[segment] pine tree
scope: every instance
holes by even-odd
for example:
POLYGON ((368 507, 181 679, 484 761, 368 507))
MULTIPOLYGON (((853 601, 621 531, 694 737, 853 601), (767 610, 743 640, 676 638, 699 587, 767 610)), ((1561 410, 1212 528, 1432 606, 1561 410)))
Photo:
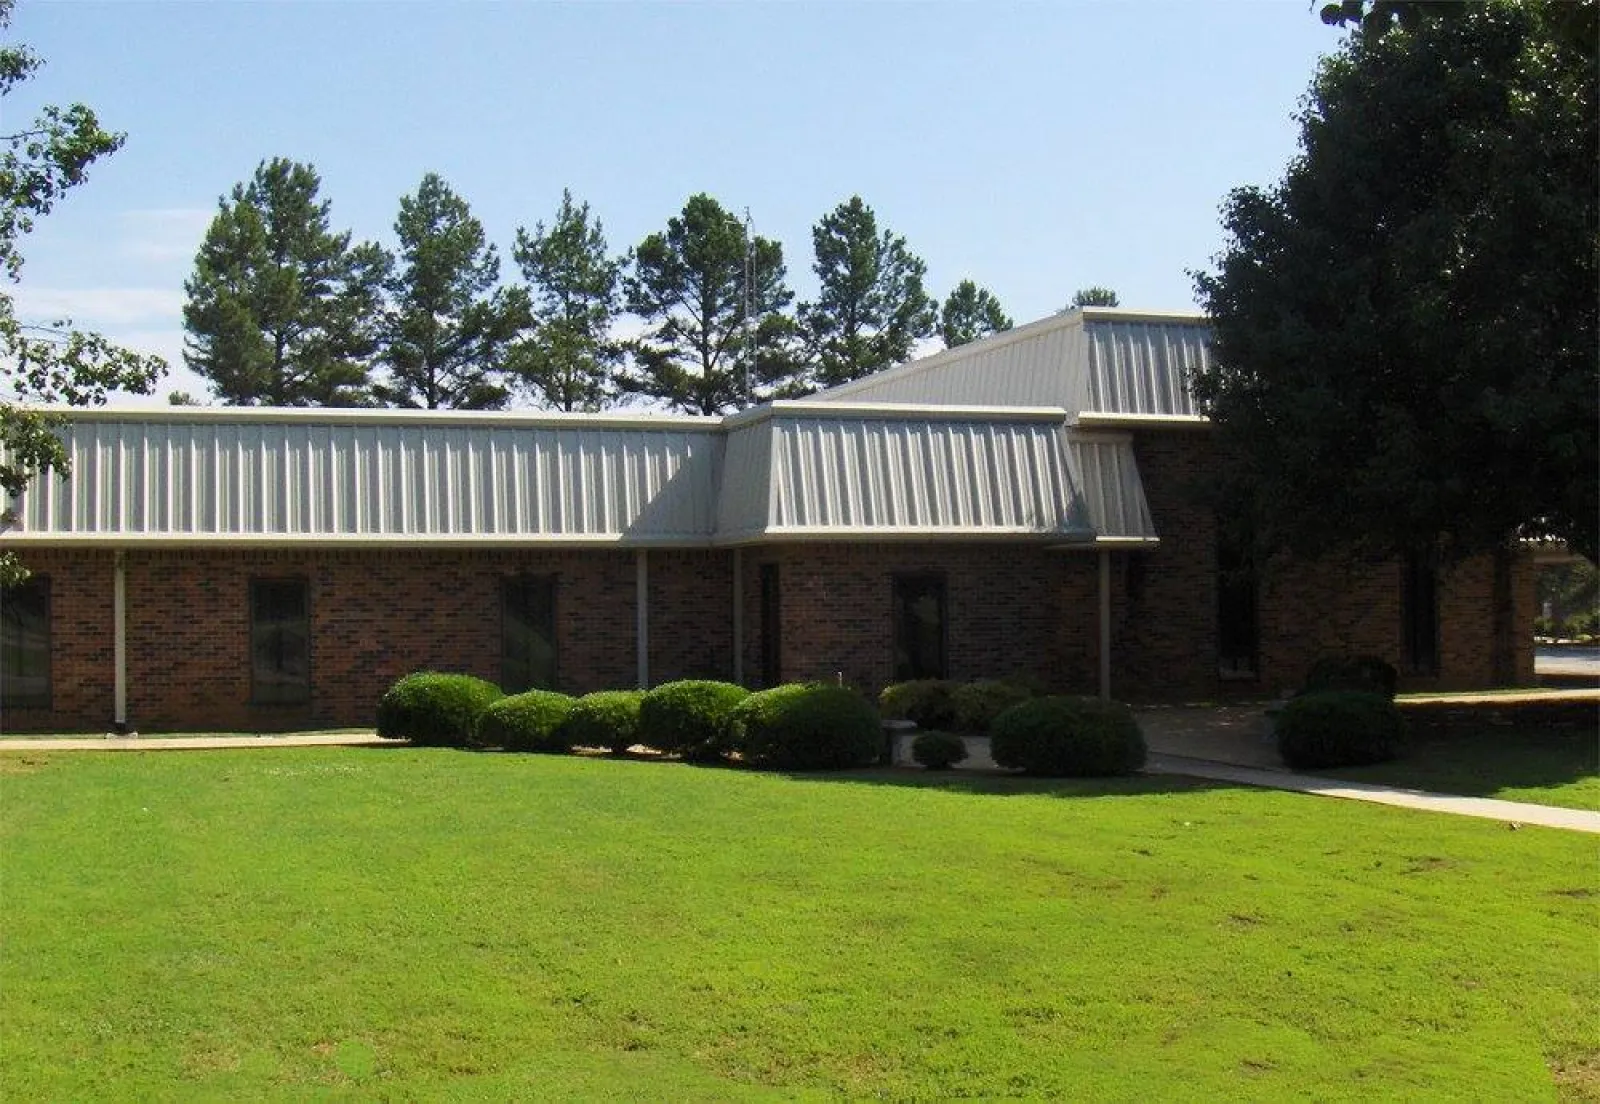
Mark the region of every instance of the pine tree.
POLYGON ((748 237, 745 225, 708 195, 698 194, 689 199, 680 216, 670 219, 666 232, 649 235, 634 251, 632 272, 625 281, 627 309, 650 324, 648 332, 631 346, 635 370, 624 379, 626 389, 663 400, 676 409, 713 415, 746 406, 785 388, 799 367, 793 348, 794 321, 783 313, 794 297, 786 284, 781 244, 759 237, 748 237))
POLYGON ((840 205, 813 227, 814 269, 821 285, 818 301, 800 306, 800 324, 813 359, 814 381, 827 388, 885 369, 908 358, 917 341, 933 335, 938 317, 938 303, 924 291, 925 263, 909 251, 904 238, 885 230, 880 235, 874 213, 858 196, 840 205))
POLYGON ((208 380, 214 396, 226 404, 292 406, 362 404, 367 398, 369 361, 377 347, 377 319, 390 258, 375 244, 350 245, 350 235, 329 230, 329 203, 318 199, 320 180, 313 167, 276 157, 259 165, 250 183, 236 185, 208 229, 185 289, 185 360, 190 369, 208 380))
POLYGON ((982 288, 969 279, 961 282, 951 293, 942 307, 940 331, 946 348, 953 348, 1011 328, 1014 322, 1002 309, 998 300, 988 289, 982 288))
POLYGON ((512 361, 517 378, 549 406, 566 411, 596 411, 612 403, 619 393, 617 371, 625 350, 610 334, 620 303, 620 283, 624 260, 610 257, 600 220, 591 217, 588 204, 574 205, 570 191, 564 190, 560 209, 551 227, 537 223, 532 234, 519 227, 513 254, 529 287, 533 332, 515 348, 512 361))
POLYGON ((386 283, 391 302, 384 321, 382 361, 387 377, 373 389, 376 399, 387 405, 429 408, 492 409, 503 407, 510 395, 504 377, 510 344, 527 323, 527 298, 520 289, 498 289, 499 257, 468 205, 437 174, 426 173, 415 195, 402 197, 395 229, 400 245, 397 265, 386 283))

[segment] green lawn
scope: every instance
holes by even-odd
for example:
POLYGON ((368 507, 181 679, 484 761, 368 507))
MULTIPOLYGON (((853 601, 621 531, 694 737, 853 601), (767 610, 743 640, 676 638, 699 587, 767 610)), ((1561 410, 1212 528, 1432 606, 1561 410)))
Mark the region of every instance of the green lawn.
POLYGON ((0 1099, 667 1099, 1045 1097, 1149 1100, 1335 1098, 1533 1100, 1600 1095, 1600 925, 1595 837, 1268 791, 1194 786, 1172 778, 1061 786, 999 779, 934 783, 917 774, 801 779, 663 764, 400 749, 298 749, 175 753, 5 753, 0 771, 0 1099))
POLYGON ((1485 724, 1444 733, 1423 733, 1416 735, 1405 757, 1392 763, 1319 772, 1336 777, 1441 792, 1600 811, 1600 742, 1595 731, 1527 726, 1512 728, 1485 724))

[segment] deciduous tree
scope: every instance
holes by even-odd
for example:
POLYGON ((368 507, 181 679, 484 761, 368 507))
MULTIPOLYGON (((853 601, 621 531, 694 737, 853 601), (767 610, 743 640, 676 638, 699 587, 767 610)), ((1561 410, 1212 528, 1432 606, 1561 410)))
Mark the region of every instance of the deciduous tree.
POLYGON ((511 343, 528 321, 527 296, 521 289, 498 288, 499 258, 467 203, 436 173, 427 173, 414 194, 402 198, 395 229, 399 242, 398 260, 385 284, 390 300, 384 316, 381 360, 387 376, 372 389, 376 399, 386 405, 427 408, 494 409, 504 406, 510 393, 504 376, 511 343))
POLYGON ((219 202, 219 212, 208 229, 185 288, 185 362, 208 382, 215 397, 227 404, 293 406, 359 405, 367 401, 371 358, 377 349, 383 284, 392 262, 378 246, 368 243, 352 247, 349 233, 330 231, 330 203, 319 199, 320 179, 311 166, 276 157, 259 165, 250 183, 241 183, 219 202))
POLYGON ((821 286, 817 300, 799 307, 800 324, 813 360, 812 371, 815 383, 827 388, 895 365, 909 357, 917 341, 934 334, 940 305, 924 291, 925 263, 909 250, 903 237, 878 229, 875 213, 856 195, 825 216, 813 227, 814 269, 821 286))
POLYGON ((954 348, 992 334, 1011 329, 1014 321, 1003 311, 997 298, 988 289, 979 287, 971 279, 960 282, 943 304, 940 322, 940 333, 947 348, 954 348))
POLYGON ((528 285, 534 329, 515 349, 512 364, 518 379, 545 404, 564 411, 596 411, 614 402, 619 392, 617 374, 625 348, 612 336, 612 329, 620 304, 623 258, 610 256, 600 220, 591 216, 588 203, 574 204, 570 191, 564 191, 561 206, 551 227, 537 222, 531 234, 519 227, 513 254, 528 285))
POLYGON ((664 401, 676 409, 712 415, 752 404, 787 386, 798 366, 792 349, 793 321, 784 313, 794 296, 787 286, 781 243, 749 235, 744 223, 709 196, 700 193, 689 199, 680 216, 670 219, 666 232, 649 235, 634 251, 632 271, 625 281, 627 308, 651 326, 644 336, 632 344, 634 371, 624 378, 623 387, 664 401))
MULTIPOLYGON (((69 472, 69 458, 54 429, 59 419, 28 407, 32 404, 100 405, 112 391, 150 393, 167 368, 163 359, 121 348, 99 334, 73 329, 70 320, 33 321, 16 316, 12 295, 0 290, 0 487, 8 501, 0 520, 10 515, 9 503, 45 468, 64 478, 69 472)), ((45 107, 34 120, 15 129, 0 124, 0 266, 11 283, 19 282, 24 260, 19 243, 70 189, 84 182, 91 164, 121 148, 126 136, 105 130, 90 107, 75 105, 45 107)), ((6 97, 40 68, 42 60, 24 45, 0 45, 0 121, 6 97)), ((13 552, 0 551, 0 586, 25 579, 27 571, 13 552)), ((0 0, 0 32, 9 26, 13 0, 0 0)))
POLYGON ((1236 189, 1224 205, 1225 248, 1196 290, 1214 325, 1213 362, 1195 378, 1195 391, 1220 431, 1223 494, 1242 509, 1265 546, 1314 553, 1351 545, 1382 552, 1435 548, 1448 558, 1495 551, 1502 675, 1509 655, 1510 545, 1519 535, 1558 536, 1593 558, 1600 496, 1595 364, 1600 173, 1600 120, 1596 114, 1595 3, 1494 2, 1351 36, 1322 64, 1300 115, 1302 151, 1276 187, 1236 189), (1588 19, 1588 35, 1569 32, 1574 9, 1588 19))

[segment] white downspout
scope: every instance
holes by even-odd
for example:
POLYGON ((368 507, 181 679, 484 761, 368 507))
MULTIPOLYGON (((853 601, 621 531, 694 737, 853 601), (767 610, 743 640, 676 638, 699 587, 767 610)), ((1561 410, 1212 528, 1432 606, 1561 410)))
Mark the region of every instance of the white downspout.
POLYGON ((648 592, 648 566, 647 549, 639 548, 635 554, 636 582, 636 612, 637 680, 639 689, 649 689, 648 592))
POLYGON ((1111 603, 1110 552, 1102 548, 1098 553, 1099 612, 1099 697, 1108 702, 1111 698, 1111 603))
POLYGON ((733 574, 732 587, 733 613, 732 623, 733 643, 733 682, 743 686, 743 647, 744 629, 742 548, 736 546, 732 552, 732 570, 733 574))
POLYGON ((126 635, 126 581, 125 554, 121 549, 114 553, 113 624, 114 704, 113 729, 119 734, 127 732, 127 658, 126 635))

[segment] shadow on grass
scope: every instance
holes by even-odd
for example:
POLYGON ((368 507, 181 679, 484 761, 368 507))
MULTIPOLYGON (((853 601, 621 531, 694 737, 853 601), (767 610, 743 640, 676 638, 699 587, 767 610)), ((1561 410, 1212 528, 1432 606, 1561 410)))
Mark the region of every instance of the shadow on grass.
POLYGON ((884 786, 932 790, 969 795, 1004 797, 1041 795, 1064 798, 1092 798, 1123 797, 1232 788, 1239 788, 1237 784, 1165 774, 1149 774, 1104 778, 1054 778, 1002 773, 923 770, 919 768, 881 767, 835 772, 774 772, 777 776, 798 782, 884 786))

